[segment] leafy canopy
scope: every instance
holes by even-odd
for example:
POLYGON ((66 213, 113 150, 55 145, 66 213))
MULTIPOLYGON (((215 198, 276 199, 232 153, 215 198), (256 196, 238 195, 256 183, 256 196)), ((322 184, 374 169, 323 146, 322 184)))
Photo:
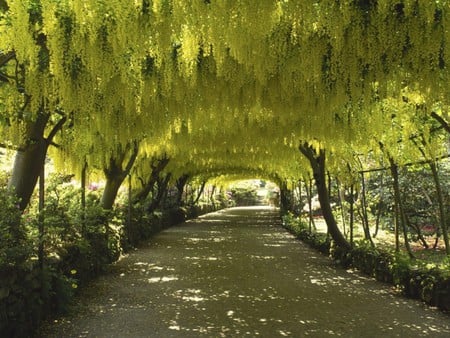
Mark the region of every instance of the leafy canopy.
MULTIPOLYGON (((52 155, 60 165, 78 172, 85 160, 93 167, 102 168, 111 156, 134 140, 141 142, 139 158, 143 163, 152 156, 164 153, 173 159, 173 168, 207 176, 239 171, 253 171, 293 179, 308 173, 298 153, 299 141, 305 141, 329 149, 339 158, 331 162, 337 167, 351 161, 355 153, 366 154, 375 149, 381 139, 394 156, 419 156, 413 151, 395 150, 399 139, 404 141, 418 132, 430 133, 420 116, 426 118, 434 108, 448 106, 450 48, 447 44, 450 3, 446 0, 329 0, 205 1, 163 0, 124 1, 42 0, 6 1, 0 21, 0 51, 2 58, 10 52, 14 52, 14 60, 0 64, 0 136, 10 144, 19 143, 24 121, 34 119, 39 109, 50 113, 61 112, 70 116, 71 126, 62 132, 57 142, 62 146, 52 155)), ((437 113, 445 115, 445 108, 437 113)))

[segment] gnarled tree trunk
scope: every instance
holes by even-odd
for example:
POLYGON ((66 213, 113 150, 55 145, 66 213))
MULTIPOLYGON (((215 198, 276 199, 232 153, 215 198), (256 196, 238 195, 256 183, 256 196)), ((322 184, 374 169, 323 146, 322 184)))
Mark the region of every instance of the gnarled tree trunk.
POLYGON ((31 196, 33 192, 45 161, 48 148, 57 132, 61 129, 67 118, 63 116, 59 122, 53 127, 46 139, 44 133, 49 120, 49 114, 45 113, 39 113, 35 121, 31 121, 26 124, 25 141, 23 145, 18 149, 15 158, 11 177, 8 183, 8 187, 13 190, 17 197, 20 199, 19 206, 22 211, 26 208, 30 201, 31 196))
POLYGON ((142 184, 142 189, 135 195, 133 199, 133 203, 136 203, 144 201, 153 189, 158 180, 160 174, 169 163, 169 158, 164 157, 160 159, 156 159, 152 160, 150 165, 151 169, 151 173, 149 178, 147 182, 144 182, 144 180, 141 180, 142 184))
POLYGON ((131 154, 124 170, 122 166, 126 156, 129 151, 130 145, 116 157, 111 157, 108 167, 104 169, 106 179, 106 183, 104 191, 101 199, 100 204, 103 209, 108 210, 112 209, 115 200, 119 189, 122 183, 126 177, 129 173, 136 159, 138 152, 138 146, 136 142, 132 145, 131 154))
POLYGON ((152 195, 152 200, 150 204, 147 209, 150 213, 154 211, 159 207, 160 207, 161 203, 165 197, 170 179, 172 174, 168 173, 165 177, 162 178, 158 176, 157 179, 157 192, 153 197, 152 195))

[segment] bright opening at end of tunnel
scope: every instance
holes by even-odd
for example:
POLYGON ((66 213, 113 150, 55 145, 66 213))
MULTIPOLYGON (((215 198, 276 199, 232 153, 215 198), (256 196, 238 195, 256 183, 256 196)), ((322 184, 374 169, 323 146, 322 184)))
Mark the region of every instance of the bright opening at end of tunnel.
POLYGON ((280 193, 279 186, 272 182, 263 179, 253 178, 255 179, 238 180, 230 182, 227 188, 227 191, 231 200, 235 203, 235 206, 257 206, 261 205, 278 206, 280 193))

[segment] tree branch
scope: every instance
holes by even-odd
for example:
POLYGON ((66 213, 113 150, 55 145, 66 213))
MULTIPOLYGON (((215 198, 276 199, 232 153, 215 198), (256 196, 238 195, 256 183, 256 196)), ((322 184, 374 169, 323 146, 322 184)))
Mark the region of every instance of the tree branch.
POLYGON ((450 133, 450 124, 443 119, 445 118, 443 118, 435 112, 431 112, 431 116, 440 123, 443 128, 448 132, 446 133, 450 133))
POLYGON ((10 60, 15 58, 15 52, 13 51, 9 51, 11 52, 4 53, 0 53, 0 67, 1 67, 7 64, 10 60))
POLYGON ((136 159, 138 152, 138 143, 139 142, 135 141, 133 143, 133 151, 131 156, 128 162, 124 171, 127 175, 129 173, 136 159))
POLYGON ((46 140, 47 144, 51 144, 53 143, 53 139, 58 131, 61 130, 62 126, 63 126, 67 119, 67 118, 65 115, 64 117, 60 119, 54 127, 53 127, 48 136, 45 140, 46 140))
POLYGON ((0 72, 0 81, 6 83, 10 83, 10 80, 16 80, 16 78, 0 72))
POLYGON ((54 146, 56 148, 60 149, 61 147, 61 145, 56 143, 52 141, 48 143, 50 144, 48 145, 54 146))
MULTIPOLYGON (((410 162, 403 164, 402 165, 402 166, 407 167, 417 165, 422 165, 427 164, 431 161, 437 161, 445 159, 450 158, 450 154, 446 154, 439 157, 437 157, 433 159, 428 159, 415 162, 410 162)), ((390 167, 378 167, 380 168, 376 168, 363 170, 358 171, 358 173, 365 173, 381 171, 385 171, 390 169, 390 167)))

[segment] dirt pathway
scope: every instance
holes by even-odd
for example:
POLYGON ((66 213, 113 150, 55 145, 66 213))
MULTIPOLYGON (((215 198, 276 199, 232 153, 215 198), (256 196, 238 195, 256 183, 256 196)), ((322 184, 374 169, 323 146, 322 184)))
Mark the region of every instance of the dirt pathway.
POLYGON ((42 337, 228 337, 334 336, 357 337, 450 337, 450 317, 417 302, 394 295, 389 287, 355 273, 334 267, 332 261, 312 250, 282 229, 275 210, 262 207, 252 208, 236 208, 208 215, 162 232, 143 246, 114 265, 109 274, 101 277, 81 293, 76 311, 70 316, 45 326, 41 332, 42 337))

